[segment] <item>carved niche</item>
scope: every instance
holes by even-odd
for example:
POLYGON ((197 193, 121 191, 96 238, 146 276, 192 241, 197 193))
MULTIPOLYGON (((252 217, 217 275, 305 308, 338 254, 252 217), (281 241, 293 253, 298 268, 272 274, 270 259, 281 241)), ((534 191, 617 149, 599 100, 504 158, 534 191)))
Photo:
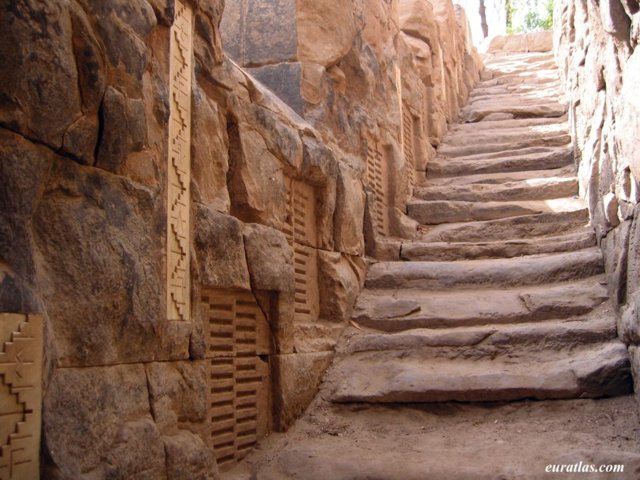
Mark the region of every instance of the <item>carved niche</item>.
POLYGON ((42 333, 43 327, 42 317, 38 315, 8 314, 0 314, 0 336, 2 343, 0 354, 0 433, 0 480, 38 480, 39 474, 40 437, 41 419, 41 394, 43 337, 42 333))
POLYGON ((218 465, 223 470, 232 466, 247 455, 259 440, 267 434, 271 427, 271 380, 268 356, 272 353, 270 331, 266 318, 252 293, 240 290, 216 289, 203 289, 201 303, 207 341, 208 383, 208 402, 210 426, 210 439, 218 465))
POLYGON ((295 287, 295 321, 310 322, 314 321, 318 318, 319 304, 317 260, 317 236, 315 206, 315 192, 314 187, 298 180, 287 179, 288 214, 284 232, 294 253, 295 287))
POLYGON ((168 161, 167 248, 167 319, 187 321, 191 320, 190 289, 190 166, 191 110, 192 42, 192 9, 180 0, 175 1, 175 20, 170 32, 170 104, 168 161))

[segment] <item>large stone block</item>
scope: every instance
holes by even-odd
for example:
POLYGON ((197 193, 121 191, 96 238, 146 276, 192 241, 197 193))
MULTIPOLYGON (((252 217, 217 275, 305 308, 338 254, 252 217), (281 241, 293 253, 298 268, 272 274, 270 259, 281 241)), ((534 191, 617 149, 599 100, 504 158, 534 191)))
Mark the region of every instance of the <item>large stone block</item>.
POLYGON ((295 60, 297 52, 296 0, 233 0, 226 2, 223 19, 220 27, 225 48, 228 55, 242 66, 260 66, 295 60))
POLYGON ((136 364, 109 367, 77 368, 62 368, 55 371, 44 397, 43 410, 43 429, 47 459, 44 469, 44 477, 59 480, 120 479, 140 478, 150 479, 165 478, 165 449, 158 429, 152 418, 144 366, 136 364))
POLYGON ((247 124, 232 125, 229 130, 230 152, 230 169, 228 177, 228 184, 231 201, 231 213, 243 221, 268 225, 278 229, 282 228, 286 217, 286 196, 285 179, 280 162, 269 150, 261 133, 257 131, 247 124))
POLYGON ((71 40, 73 27, 67 3, 22 1, 5 3, 0 7, 0 29, 3 33, 0 39, 0 55, 3 65, 0 71, 0 124, 57 150, 62 147, 64 134, 68 128, 81 114, 81 97, 79 89, 78 72, 71 40))
POLYGON ((96 169, 87 169, 67 160, 55 159, 33 218, 33 240, 36 251, 36 282, 49 318, 59 364, 67 366, 106 365, 116 363, 187 358, 190 325, 167 321, 164 305, 164 250, 161 239, 165 237, 165 215, 154 192, 124 178, 111 175, 96 169))
POLYGON ((637 92, 640 91, 640 50, 636 49, 633 54, 626 63, 622 80, 623 84, 622 88, 620 105, 622 110, 617 117, 615 126, 620 149, 620 155, 624 161, 628 163, 635 178, 640 178, 640 158, 638 151, 640 142, 637 135, 630 135, 629 132, 640 132, 640 97, 637 92))
POLYGON ((364 251, 364 221, 365 195, 361 177, 356 171, 341 165, 337 179, 336 200, 336 206, 333 219, 334 231, 334 248, 338 251, 352 255, 361 255, 364 251))
POLYGON ((334 356, 333 352, 322 352, 318 353, 279 355, 272 358, 276 385, 274 402, 275 420, 275 429, 283 431, 290 427, 293 422, 307 407, 316 395, 320 383, 326 370, 330 364, 334 356))
POLYGON ((365 267, 363 258, 345 255, 335 252, 318 251, 318 265, 320 300, 320 317, 333 322, 340 323, 346 322, 350 318, 357 296, 364 284, 364 275, 365 267))
POLYGON ((298 57, 300 61, 320 64, 326 67, 336 63, 349 52, 352 47, 357 31, 355 16, 355 6, 353 0, 297 0, 298 57))
POLYGON ((206 204, 216 210, 227 213, 230 209, 230 201, 226 178, 229 167, 228 152, 228 139, 226 129, 226 119, 222 110, 216 102, 212 101, 198 85, 194 82, 192 102, 192 136, 191 140, 192 195, 194 201, 206 204))
POLYGON ((196 205, 195 216, 195 255, 198 268, 198 282, 203 287, 233 288, 250 289, 250 281, 243 240, 242 229, 242 223, 234 217, 220 213, 201 205, 196 205))
POLYGON ((304 101, 301 94, 301 87, 302 75, 301 64, 297 62, 285 62, 281 63, 273 64, 252 68, 247 68, 247 70, 253 77, 271 90, 295 112, 302 116, 304 115, 304 101))

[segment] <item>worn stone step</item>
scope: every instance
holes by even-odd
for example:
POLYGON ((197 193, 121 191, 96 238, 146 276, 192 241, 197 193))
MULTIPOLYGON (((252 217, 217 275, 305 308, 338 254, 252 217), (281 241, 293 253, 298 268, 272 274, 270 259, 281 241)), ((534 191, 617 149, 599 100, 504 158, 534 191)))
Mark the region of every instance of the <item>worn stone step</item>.
POLYGON ((530 140, 535 140, 562 135, 569 135, 568 125, 563 122, 544 125, 508 128, 504 125, 502 128, 493 130, 465 131, 458 132, 454 130, 450 130, 443 140, 441 149, 451 146, 470 146, 477 147, 482 144, 491 143, 505 144, 530 140))
MULTIPOLYGON (((482 142, 478 144, 466 145, 449 145, 443 144, 438 149, 438 154, 450 158, 455 158, 486 153, 503 152, 511 150, 545 146, 563 146, 571 143, 571 136, 568 134, 559 134, 527 139, 517 139, 507 140, 503 142, 495 141, 482 142)), ((487 140, 492 140, 489 136, 487 140)))
POLYGON ((528 201, 456 201, 438 200, 430 201, 414 199, 407 204, 407 215, 424 225, 435 225, 445 223, 467 222, 500 219, 525 215, 532 215, 553 212, 570 212, 584 209, 584 203, 580 198, 568 198, 528 201))
POLYGON ((505 129, 524 129, 530 127, 539 127, 561 125, 566 126, 568 120, 566 115, 561 117, 547 118, 527 118, 495 120, 486 120, 482 122, 470 123, 462 123, 452 124, 449 129, 448 134, 461 134, 465 133, 469 134, 481 132, 494 131, 505 129))
POLYGON ((589 277, 603 272, 602 254, 599 248, 594 247, 573 252, 513 258, 496 259, 469 260, 454 262, 379 262, 372 265, 367 274, 365 284, 367 288, 389 289, 398 288, 439 289, 486 286, 510 286, 539 284, 565 281, 589 277))
POLYGON ((563 235, 525 239, 501 240, 490 242, 426 242, 414 241, 401 244, 400 259, 408 261, 450 261, 468 259, 495 258, 509 258, 528 255, 573 251, 594 246, 596 242, 595 234, 592 228, 588 227, 581 230, 563 235))
POLYGON ((583 228, 590 222, 587 207, 579 210, 568 212, 556 212, 505 218, 496 220, 443 224, 425 228, 419 237, 419 241, 432 242, 486 242, 507 239, 518 239, 566 234, 583 228))
POLYGON ((473 202, 490 201, 521 200, 536 200, 553 199, 572 196, 578 193, 577 177, 571 177, 560 177, 530 178, 525 180, 508 182, 498 184, 490 183, 472 183, 455 185, 447 184, 439 186, 434 182, 428 186, 414 188, 413 197, 427 201, 453 199, 457 201, 473 202))
POLYGON ((509 401, 525 399, 539 399, 594 398, 626 394, 632 390, 629 361, 626 348, 620 341, 612 341, 601 345, 578 349, 566 353, 563 358, 548 360, 541 354, 537 362, 515 362, 506 358, 498 358, 494 360, 455 360, 422 358, 418 355, 408 355, 404 352, 382 352, 355 354, 339 360, 331 376, 335 384, 332 400, 339 403, 350 402, 385 403, 443 402, 451 401, 466 402, 509 401))
POLYGON ((491 114, 498 113, 508 113, 517 118, 542 117, 560 117, 566 114, 566 106, 560 102, 538 103, 533 102, 525 103, 514 101, 509 103, 504 102, 493 101, 473 104, 462 109, 459 117, 466 122, 476 122, 491 114))
MULTIPOLYGON (((488 325, 469 327, 435 329, 419 328, 396 333, 360 332, 353 329, 338 350, 342 353, 356 353, 372 351, 420 351, 425 357, 454 359, 461 358, 487 359, 508 355, 512 358, 525 359, 535 359, 541 351, 548 351, 547 360, 552 355, 564 355, 565 350, 617 339, 616 325, 608 317, 601 314, 597 316, 579 317, 569 320, 558 320, 510 325, 488 325)), ((605 310, 610 316, 612 306, 605 310)))
POLYGON ((467 175, 459 175, 451 177, 443 177, 427 178, 417 187, 435 187, 456 186, 461 185, 466 186, 475 184, 492 185, 497 185, 515 182, 523 182, 529 180, 533 180, 551 178, 575 178, 575 168, 571 165, 563 167, 545 170, 536 170, 467 175))
POLYGON ((534 147, 506 150, 496 154, 472 155, 455 158, 437 157, 427 164, 427 177, 432 178, 443 176, 448 176, 512 172, 559 168, 569 165, 573 163, 573 150, 571 146, 564 146, 560 147, 534 147))
POLYGON ((354 309, 353 318, 359 325, 387 332, 397 332, 418 328, 445 328, 529 322, 558 319, 587 314, 607 300, 607 291, 603 283, 605 277, 597 276, 586 279, 549 285, 538 285, 521 287, 481 289, 477 288, 455 291, 410 290, 394 289, 365 289, 361 294, 354 309))

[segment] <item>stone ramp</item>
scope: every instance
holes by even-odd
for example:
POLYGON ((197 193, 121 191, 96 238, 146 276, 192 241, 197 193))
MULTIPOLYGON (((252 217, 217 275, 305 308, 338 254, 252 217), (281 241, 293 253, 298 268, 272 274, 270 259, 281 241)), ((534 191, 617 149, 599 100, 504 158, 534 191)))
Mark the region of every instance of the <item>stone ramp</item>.
POLYGON ((588 222, 588 212, 578 193, 565 107, 559 99, 557 77, 550 54, 499 55, 490 67, 493 78, 480 83, 440 146, 437 158, 428 165, 426 180, 415 188, 406 212, 422 225, 418 239, 401 244, 400 261, 377 262, 370 267, 353 315, 355 325, 342 344, 324 385, 332 401, 342 403, 477 402, 558 399, 616 396, 632 392, 627 348, 617 339, 615 317, 607 298, 602 255, 588 222))

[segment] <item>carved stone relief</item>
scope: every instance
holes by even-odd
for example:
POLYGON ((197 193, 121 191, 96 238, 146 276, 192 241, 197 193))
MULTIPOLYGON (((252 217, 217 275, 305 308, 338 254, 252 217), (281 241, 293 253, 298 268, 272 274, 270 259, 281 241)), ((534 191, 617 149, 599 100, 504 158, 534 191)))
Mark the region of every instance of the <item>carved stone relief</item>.
POLYGON ((0 439, 0 480, 38 480, 39 474, 41 411, 41 386, 42 376, 43 326, 42 317, 38 315, 8 314, 0 314, 0 336, 2 343, 0 354, 0 439))
POLYGON ((170 33, 170 107, 169 134, 167 248, 167 313, 169 320, 191 320, 190 303, 190 276, 189 272, 190 258, 190 149, 191 127, 191 87, 192 65, 192 9, 180 0, 176 0, 175 7, 176 11, 175 20, 170 33))

